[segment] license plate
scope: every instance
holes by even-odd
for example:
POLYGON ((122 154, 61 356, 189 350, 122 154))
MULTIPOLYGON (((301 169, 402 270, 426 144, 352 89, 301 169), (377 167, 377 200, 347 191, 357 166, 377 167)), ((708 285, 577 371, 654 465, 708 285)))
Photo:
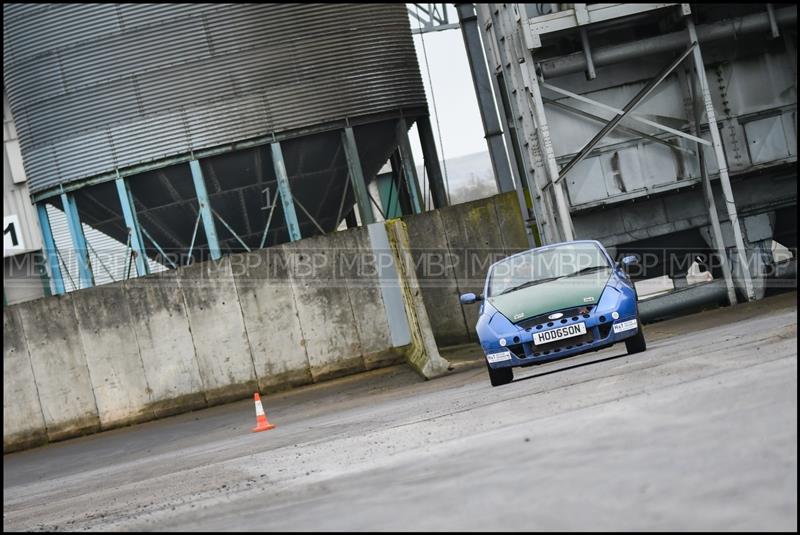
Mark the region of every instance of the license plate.
POLYGON ((486 357, 489 363, 494 363, 509 360, 511 360, 511 355, 509 350, 505 350, 503 351, 487 354, 486 357))
POLYGON ((638 325, 637 319, 632 319, 630 320, 614 324, 613 327, 614 332, 617 333, 629 330, 636 329, 638 325))
POLYGON ((563 339, 583 335, 587 333, 585 323, 583 322, 535 333, 533 339, 535 345, 549 343, 563 339))

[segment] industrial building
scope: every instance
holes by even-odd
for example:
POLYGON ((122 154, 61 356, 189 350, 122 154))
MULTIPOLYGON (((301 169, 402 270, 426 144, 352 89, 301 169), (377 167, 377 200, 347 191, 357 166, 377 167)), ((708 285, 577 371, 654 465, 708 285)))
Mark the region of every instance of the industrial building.
MULTIPOLYGON (((763 297, 768 278, 781 274, 772 257, 773 240, 796 252, 797 189, 796 110, 796 6, 772 4, 478 4, 476 15, 469 4, 457 7, 466 40, 482 41, 489 71, 475 84, 482 97, 487 136, 500 177, 507 176, 500 140, 502 131, 520 197, 528 200, 536 230, 546 243, 583 237, 597 239, 620 254, 632 252, 647 256, 640 278, 668 275, 678 288, 686 286, 686 273, 693 259, 724 283, 728 303, 763 297), (492 111, 490 86, 499 105, 501 126, 492 111)), ((481 62, 473 61, 473 74, 483 76, 481 62)), ((513 188, 510 179, 500 184, 503 191, 513 188)), ((704 298, 714 300, 720 285, 704 298)))
POLYGON ((457 22, 446 4, 386 5, 38 5, 5 4, 6 178, 35 204, 37 217, 23 216, 32 272, 51 281, 24 298, 88 287, 118 277, 140 276, 230 252, 248 251, 448 203, 411 33, 461 28, 499 192, 516 190, 531 246, 576 238, 597 238, 618 255, 630 252, 648 256, 639 280, 668 275, 680 289, 692 264, 715 278, 703 299, 718 299, 724 281, 724 299, 731 303, 762 297, 769 277, 795 274, 794 262, 777 266, 771 254, 776 242, 796 253, 796 6, 773 4, 702 5, 670 4, 456 4, 457 22), (424 176, 419 178, 407 138, 411 125, 416 123, 424 153, 424 176), (93 247, 86 234, 93 231, 125 248, 93 247), (59 251, 53 236, 63 229, 71 235, 68 250, 59 251), (412 30, 409 14, 421 24, 412 30))

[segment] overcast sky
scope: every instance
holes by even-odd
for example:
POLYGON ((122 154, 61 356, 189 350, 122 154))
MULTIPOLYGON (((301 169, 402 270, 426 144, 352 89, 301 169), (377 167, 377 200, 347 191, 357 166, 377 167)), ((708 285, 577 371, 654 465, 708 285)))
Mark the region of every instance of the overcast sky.
MULTIPOLYGON (((448 159, 478 152, 486 152, 487 149, 465 49, 460 28, 414 35, 414 39, 421 72, 425 87, 432 123, 440 152, 438 157, 448 159), (439 122, 443 147, 439 146, 434 109, 434 95, 439 122), (426 66, 426 55, 433 91, 429 82, 426 66)), ((422 162, 421 149, 415 129, 411 141, 415 159, 418 164, 422 162)), ((458 21, 453 6, 448 5, 448 13, 451 21, 458 21)), ((412 28, 416 28, 419 24, 414 17, 410 17, 412 28)))

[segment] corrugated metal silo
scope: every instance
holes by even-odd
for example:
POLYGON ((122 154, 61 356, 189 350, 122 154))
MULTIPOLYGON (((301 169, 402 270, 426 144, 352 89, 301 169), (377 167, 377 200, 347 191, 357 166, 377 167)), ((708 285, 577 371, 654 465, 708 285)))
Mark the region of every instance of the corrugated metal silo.
MULTIPOLYGON (((266 202, 278 193, 269 143, 280 142, 293 195, 298 206, 297 216, 303 236, 335 229, 343 216, 339 205, 352 206, 355 198, 347 184, 348 168, 342 144, 342 128, 353 126, 364 175, 368 182, 398 147, 398 119, 408 126, 429 114, 404 4, 4 4, 4 80, 16 124, 33 199, 61 206, 60 193, 73 191, 82 221, 124 242, 127 234, 114 181, 119 176, 127 177, 140 224, 165 249, 188 250, 199 209, 188 160, 199 159, 212 209, 226 225, 216 225, 223 250, 241 248, 228 226, 250 247, 259 247, 267 218, 266 202)), ((286 241, 288 234, 282 223, 274 226, 267 243, 286 241)), ((200 231, 195 248, 207 246, 200 231)), ((148 241, 148 256, 157 254, 148 241)))

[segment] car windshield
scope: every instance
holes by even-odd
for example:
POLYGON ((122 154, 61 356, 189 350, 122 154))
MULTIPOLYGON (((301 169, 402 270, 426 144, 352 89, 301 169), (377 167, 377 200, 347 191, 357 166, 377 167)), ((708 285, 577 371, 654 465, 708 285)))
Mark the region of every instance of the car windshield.
POLYGON ((607 258, 596 244, 588 242, 566 244, 544 249, 536 249, 511 257, 494 265, 489 275, 488 296, 496 296, 537 284, 572 276, 601 271, 610 267, 607 258))

